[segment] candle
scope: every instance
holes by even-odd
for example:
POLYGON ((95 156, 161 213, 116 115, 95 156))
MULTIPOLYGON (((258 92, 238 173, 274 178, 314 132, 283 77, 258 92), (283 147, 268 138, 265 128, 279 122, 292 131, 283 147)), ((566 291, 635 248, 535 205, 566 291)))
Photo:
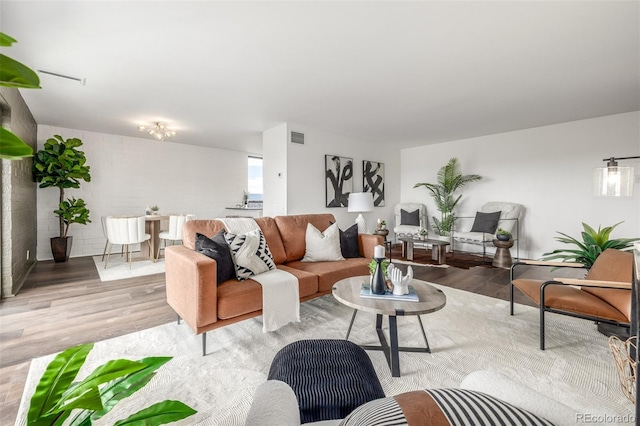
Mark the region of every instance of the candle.
POLYGON ((378 245, 374 247, 374 257, 377 258, 385 258, 385 247, 381 245, 378 245))
POLYGON ((377 220, 378 226, 382 225, 381 224, 381 220, 379 217, 377 220))

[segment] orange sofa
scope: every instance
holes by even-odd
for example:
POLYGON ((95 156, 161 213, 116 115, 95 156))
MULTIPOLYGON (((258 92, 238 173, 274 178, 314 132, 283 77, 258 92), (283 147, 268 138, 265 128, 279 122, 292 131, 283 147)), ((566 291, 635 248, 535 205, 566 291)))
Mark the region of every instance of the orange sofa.
MULTIPOLYGON (((198 334, 203 335, 203 354, 206 354, 206 332, 230 324, 262 314, 262 289, 259 283, 251 279, 242 281, 228 280, 216 286, 216 261, 195 251, 196 232, 211 237, 224 228, 222 221, 213 219, 187 221, 183 228, 183 245, 167 247, 165 252, 167 301, 177 314, 182 319, 198 334)), ((307 224, 310 223, 323 232, 335 219, 331 213, 303 215, 264 217, 255 219, 263 233, 278 269, 289 272, 298 278, 300 302, 331 293, 334 283, 344 278, 369 274, 368 264, 373 255, 375 246, 384 242, 381 236, 359 233, 359 248, 361 257, 329 262, 300 262, 305 254, 305 239, 307 224)))

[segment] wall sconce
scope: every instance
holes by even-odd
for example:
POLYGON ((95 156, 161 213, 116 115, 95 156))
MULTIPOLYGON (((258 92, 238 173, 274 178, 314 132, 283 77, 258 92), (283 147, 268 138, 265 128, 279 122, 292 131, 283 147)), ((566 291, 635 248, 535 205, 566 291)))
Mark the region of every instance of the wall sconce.
POLYGON ((607 161, 607 166, 602 168, 595 168, 593 176, 593 187, 594 195, 599 196, 632 196, 633 192, 634 172, 634 167, 619 167, 617 160, 635 159, 639 159, 640 156, 632 156, 630 157, 610 157, 601 161, 607 161))

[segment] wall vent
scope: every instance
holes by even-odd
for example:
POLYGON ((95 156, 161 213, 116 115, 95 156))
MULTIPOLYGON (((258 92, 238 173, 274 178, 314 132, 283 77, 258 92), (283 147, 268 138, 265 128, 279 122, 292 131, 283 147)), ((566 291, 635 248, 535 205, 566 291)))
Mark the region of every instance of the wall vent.
POLYGON ((291 131, 290 137, 291 143, 302 144, 304 144, 304 133, 299 132, 291 131))

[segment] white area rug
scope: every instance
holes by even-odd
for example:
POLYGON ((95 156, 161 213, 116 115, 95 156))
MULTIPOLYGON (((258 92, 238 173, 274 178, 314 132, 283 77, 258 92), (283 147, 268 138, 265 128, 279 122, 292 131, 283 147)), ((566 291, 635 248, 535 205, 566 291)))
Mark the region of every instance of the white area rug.
MULTIPOLYGON (((606 337, 598 333, 591 322, 553 314, 547 316, 547 351, 538 350, 538 310, 517 304, 515 317, 508 316, 508 302, 438 285, 447 295, 447 305, 442 310, 422 317, 433 354, 400 352, 401 378, 392 378, 382 352, 368 351, 386 395, 431 387, 457 387, 468 373, 481 369, 496 370, 575 409, 577 413, 629 415, 635 407, 625 398, 618 382, 606 337)), ((201 356, 201 336, 197 336, 184 324, 173 323, 97 343, 79 377, 106 361, 115 358, 137 359, 155 355, 173 355, 174 359, 161 368, 151 383, 128 400, 122 401, 110 414, 94 424, 108 425, 143 407, 165 399, 178 399, 199 410, 197 414, 178 423, 182 425, 242 425, 257 386, 266 380, 271 362, 277 351, 290 342, 311 338, 344 338, 353 311, 329 295, 301 304, 301 321, 271 333, 262 333, 261 317, 250 319, 208 333, 208 356, 201 356)), ((373 314, 359 312, 350 339, 358 344, 377 344, 373 314)), ((36 383, 52 356, 33 360, 26 385, 17 425, 24 425, 26 408, 36 383)), ((400 346, 416 346, 424 343, 415 317, 398 317, 400 346)))
POLYGON ((106 269, 101 255, 93 257, 101 281, 110 281, 136 277, 148 275, 165 273, 165 265, 164 258, 160 258, 155 264, 152 260, 134 260, 138 254, 134 254, 133 260, 131 264, 131 270, 129 267, 129 263, 125 261, 125 257, 117 253, 111 255, 108 265, 106 269))

